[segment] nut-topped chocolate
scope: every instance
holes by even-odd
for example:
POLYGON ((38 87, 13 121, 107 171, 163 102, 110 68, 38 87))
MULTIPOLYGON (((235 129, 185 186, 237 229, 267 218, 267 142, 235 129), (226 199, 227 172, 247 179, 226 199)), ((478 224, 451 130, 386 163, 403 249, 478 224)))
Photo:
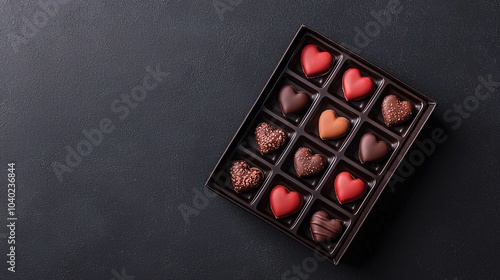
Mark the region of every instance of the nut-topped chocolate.
POLYGON ((388 127, 396 125, 401 124, 409 120, 413 114, 413 110, 412 105, 409 101, 401 101, 394 95, 388 95, 383 99, 382 106, 382 113, 385 123, 388 127))
POLYGON ((258 125, 255 130, 255 134, 256 140, 259 150, 261 154, 267 154, 279 149, 286 143, 287 137, 285 132, 281 129, 276 128, 272 126, 267 123, 263 122, 258 125))
POLYGON ((255 167, 249 167, 246 161, 238 160, 233 163, 230 169, 230 173, 232 182, 235 192, 239 193, 251 190, 259 186, 263 178, 263 175, 261 170, 255 167))
POLYGON ((308 177, 316 175, 322 172, 326 165, 325 160, 323 156, 319 154, 314 154, 309 148, 305 147, 301 147, 297 149, 297 150, 294 156, 294 166, 298 177, 308 177))

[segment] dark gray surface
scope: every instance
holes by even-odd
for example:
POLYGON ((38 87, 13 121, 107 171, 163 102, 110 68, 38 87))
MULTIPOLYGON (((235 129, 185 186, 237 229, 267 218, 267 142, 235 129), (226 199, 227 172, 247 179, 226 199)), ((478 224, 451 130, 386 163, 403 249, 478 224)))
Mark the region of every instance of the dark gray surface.
MULTIPOLYGON (((193 205, 196 191, 202 191, 204 182, 270 75, 300 25, 307 24, 335 40, 354 46, 355 27, 363 28, 373 19, 369 11, 383 9, 390 1, 295 1, 285 6, 286 1, 232 1, 234 6, 220 18, 212 1, 148 1, 106 2, 74 0, 62 5, 46 25, 14 51, 10 33, 21 34, 23 17, 30 18, 40 9, 36 1, 1 0, 0 5, 0 162, 4 174, 0 197, 0 223, 6 224, 7 162, 17 163, 17 252, 16 274, 7 272, 6 227, 0 227, 1 279, 132 279, 188 278, 193 279, 281 279, 286 272, 313 255, 311 251, 224 199, 215 196, 202 205, 193 205), (103 118, 111 118, 117 129, 104 137, 103 142, 60 182, 51 168, 51 163, 64 161, 66 144, 73 147, 83 138, 82 129, 96 128, 103 118), (147 66, 157 66, 171 74, 122 120, 109 108, 114 100, 141 83, 147 66), (178 207, 183 205, 204 207, 187 224, 178 207)), ((385 191, 339 266, 321 261, 307 279, 500 279, 499 192, 500 162, 498 105, 500 86, 454 129, 455 122, 443 118, 444 113, 474 93, 481 75, 500 82, 499 1, 401 1, 403 9, 360 53, 369 60, 437 101, 440 105, 419 139, 429 138, 434 128, 444 128, 448 137, 413 175, 393 191, 385 191)))

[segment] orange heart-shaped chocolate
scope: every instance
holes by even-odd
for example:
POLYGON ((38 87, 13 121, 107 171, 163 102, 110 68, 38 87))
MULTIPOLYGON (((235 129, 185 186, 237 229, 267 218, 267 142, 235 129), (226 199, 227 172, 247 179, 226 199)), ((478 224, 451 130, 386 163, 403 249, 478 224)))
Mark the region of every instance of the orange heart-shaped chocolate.
POLYGON ((345 136, 348 132, 350 127, 350 123, 346 118, 342 117, 337 117, 336 113, 332 110, 324 110, 320 116, 318 126, 319 134, 321 139, 326 140, 336 139, 345 136))

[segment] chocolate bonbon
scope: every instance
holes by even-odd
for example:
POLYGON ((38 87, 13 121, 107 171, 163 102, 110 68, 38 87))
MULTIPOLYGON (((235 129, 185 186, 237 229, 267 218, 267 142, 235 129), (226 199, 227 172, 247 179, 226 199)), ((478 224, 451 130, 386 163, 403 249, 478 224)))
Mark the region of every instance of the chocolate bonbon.
POLYGON ((277 150, 281 148, 286 142, 287 138, 286 133, 282 129, 276 128, 265 122, 258 124, 255 130, 255 136, 258 147, 261 154, 267 154, 277 150))
POLYGON ((251 190, 259 186, 262 180, 263 176, 262 171, 255 167, 250 167, 244 160, 240 160, 234 162, 231 167, 230 172, 232 182, 235 192, 239 193, 251 190))
POLYGON ((359 158, 362 163, 373 162, 378 162, 386 158, 389 152, 390 148, 388 144, 383 141, 379 141, 375 135, 371 133, 365 133, 361 138, 359 146, 359 158))
POLYGON ((289 216, 293 214, 299 210, 302 205, 302 197, 299 193, 294 191, 290 191, 285 187, 281 185, 277 185, 279 186, 274 187, 270 194, 270 206, 272 211, 274 215, 277 219, 289 216))
POLYGON ((373 206, 436 106, 435 102, 401 82, 396 78, 321 34, 307 27, 302 27, 297 34, 238 131, 222 156, 207 182, 207 186, 225 198, 242 207, 332 262, 337 264, 353 240, 373 206), (263 121, 267 124, 261 131, 267 131, 267 125, 283 131, 286 136, 286 142, 276 141, 281 132, 266 140, 262 152, 257 140, 255 130, 263 121), (320 128, 320 117, 327 110, 324 124, 328 131, 335 119, 345 118, 344 125, 349 124, 348 130, 343 129, 330 135, 320 128), (337 118, 332 118, 330 110, 334 111, 337 118), (392 107, 402 109, 395 112, 392 107), (387 144, 388 151, 381 145, 387 144))
POLYGON ((294 88, 290 85, 286 85, 282 87, 279 93, 279 97, 278 98, 280 106, 282 112, 285 116, 293 113, 297 113, 301 112, 306 108, 310 101, 309 96, 304 92, 300 91, 296 92, 294 88))
POLYGON ((343 229, 342 225, 342 221, 338 219, 330 219, 327 213, 323 211, 316 211, 312 216, 310 220, 310 227, 313 238, 316 242, 320 243, 330 241, 337 238, 341 235, 343 229))
POLYGON ((345 171, 338 174, 335 179, 334 185, 337 198, 340 204, 351 202, 358 199, 362 197, 366 189, 366 185, 364 181, 358 178, 356 180, 349 172, 345 171))
POLYGON ((401 101, 394 95, 388 95, 383 99, 382 106, 382 112, 385 123, 388 126, 392 126, 401 124, 409 120, 413 113, 412 104, 408 101, 401 101))
POLYGON ((332 65, 333 61, 333 57, 330 53, 325 51, 321 53, 318 49, 316 45, 311 44, 304 47, 302 51, 301 58, 302 68, 304 73, 308 78, 312 78, 326 74, 330 69, 332 65))
POLYGON ((347 101, 356 100, 362 99, 369 95, 373 90, 374 84, 371 78, 367 77, 362 77, 359 69, 354 68, 350 68, 344 73, 342 81, 342 85, 344 96, 347 101))
POLYGON ((332 110, 324 110, 320 116, 318 126, 319 134, 321 139, 325 140, 336 139, 345 136, 348 132, 350 127, 350 123, 346 118, 342 117, 337 117, 336 113, 332 110))
POLYGON ((308 177, 316 175, 322 172, 326 165, 325 160, 323 156, 319 154, 314 154, 309 148, 305 147, 299 147, 295 153, 294 158, 294 166, 298 177, 308 177))

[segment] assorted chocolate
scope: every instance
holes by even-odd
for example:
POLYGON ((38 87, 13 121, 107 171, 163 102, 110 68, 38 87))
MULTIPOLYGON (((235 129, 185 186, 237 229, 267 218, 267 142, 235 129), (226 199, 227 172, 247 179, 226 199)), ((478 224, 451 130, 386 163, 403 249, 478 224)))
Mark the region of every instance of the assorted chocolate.
POLYGON ((299 193, 294 191, 289 191, 285 186, 279 185, 274 187, 270 194, 270 206, 274 216, 278 219, 292 215, 300 209, 303 203, 302 197, 299 193))
POLYGON ((340 173, 336 176, 334 184, 336 196, 340 204, 343 204, 354 201, 362 197, 366 190, 366 185, 364 181, 360 179, 355 179, 349 172, 345 171, 340 173))
POLYGON ((359 146, 359 158, 362 163, 367 163, 371 162, 374 163, 379 162, 385 159, 388 155, 390 151, 390 147, 389 144, 383 141, 379 141, 375 135, 371 133, 365 133, 361 138, 359 146))
POLYGON ((337 263, 399 163, 435 106, 433 101, 407 87, 396 79, 334 43, 318 33, 303 27, 297 36, 253 109, 209 179, 207 185, 229 199, 252 212, 313 249, 320 245, 319 253, 335 263, 337 263), (228 185, 223 179, 229 172, 232 186, 228 185), (314 79, 321 77, 321 83, 314 79))
POLYGON ((267 154, 275 151, 281 148, 286 142, 287 138, 286 133, 282 129, 276 128, 265 122, 258 124, 255 130, 255 136, 258 147, 261 154, 267 154))
POLYGON ((284 116, 295 113, 299 113, 305 110, 310 102, 310 98, 306 93, 301 91, 297 92, 295 90, 291 85, 286 85, 282 87, 279 93, 279 97, 278 98, 281 110, 284 116))
POLYGON ((351 68, 346 70, 343 76, 342 82, 342 86, 344 95, 346 101, 358 100, 366 97, 371 94, 374 88, 374 83, 372 79, 368 77, 362 77, 359 69, 355 68, 351 68))
POLYGON ((332 110, 326 110, 321 113, 319 118, 318 125, 319 134, 320 138, 324 140, 328 140, 340 138, 346 135, 350 128, 350 121, 343 117, 337 117, 336 113, 332 110))
POLYGON ((313 44, 310 44, 305 46, 302 50, 301 57, 301 63, 303 71, 306 77, 312 78, 324 75, 329 72, 333 63, 333 57, 331 53, 324 51, 319 51, 317 46, 313 44))
POLYGON ((321 243, 326 242, 330 242, 337 238, 341 235, 343 230, 342 221, 338 219, 331 219, 326 212, 322 211, 316 211, 312 216, 310 220, 310 228, 314 241, 321 243))
POLYGON ((295 153, 294 158, 294 166, 296 173, 299 178, 303 177, 307 177, 314 176, 322 172, 325 168, 326 164, 325 160, 323 156, 319 154, 313 154, 310 148, 304 147, 299 147, 295 153))
POLYGON ((413 113, 413 109, 412 104, 408 101, 403 101, 399 100, 397 96, 393 95, 388 95, 383 99, 382 106, 382 113, 386 126, 392 126, 401 124, 407 121, 412 117, 413 113))
POLYGON ((230 173, 231 179, 233 186, 235 192, 239 193, 248 191, 253 189, 259 186, 263 178, 263 175, 261 170, 255 167, 249 167, 248 162, 240 160, 233 162, 233 163, 230 169, 230 173))

